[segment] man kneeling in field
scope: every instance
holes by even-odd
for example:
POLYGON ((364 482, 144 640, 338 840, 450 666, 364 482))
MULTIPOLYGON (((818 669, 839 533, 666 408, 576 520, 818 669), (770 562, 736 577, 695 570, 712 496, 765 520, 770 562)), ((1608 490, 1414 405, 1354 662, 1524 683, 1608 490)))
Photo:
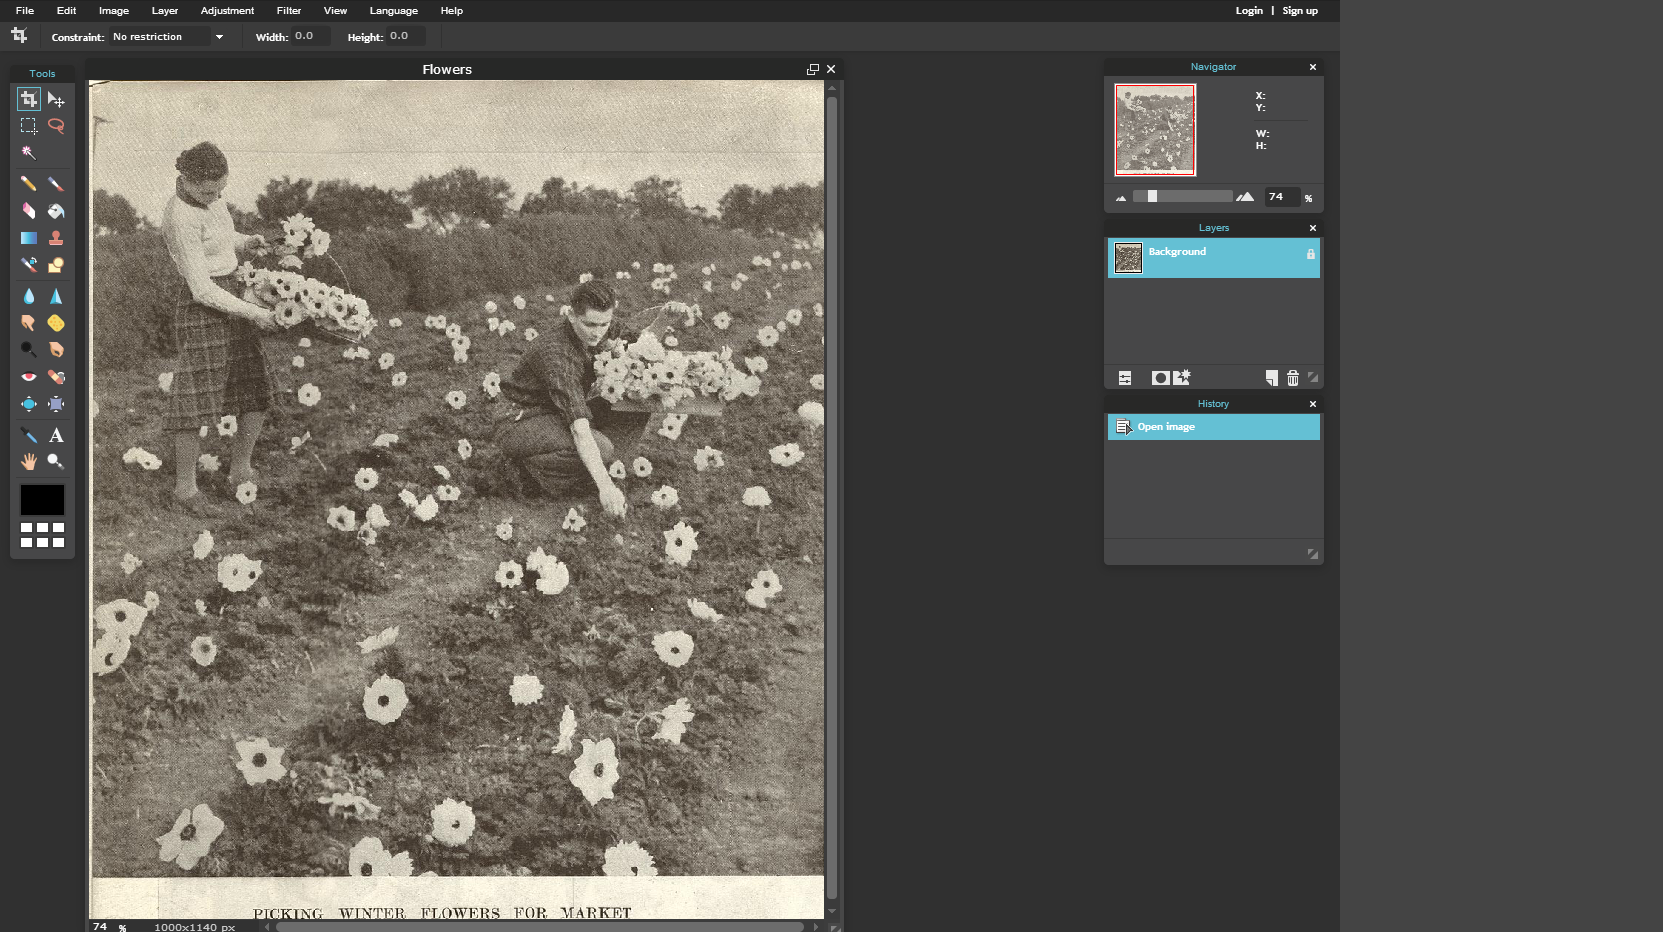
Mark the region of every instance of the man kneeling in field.
POLYGON ((631 451, 644 431, 649 414, 614 411, 608 401, 592 396, 595 351, 608 339, 621 339, 631 343, 639 336, 613 320, 619 300, 610 286, 594 280, 581 284, 571 297, 571 314, 534 343, 501 384, 505 404, 497 406, 495 440, 506 455, 524 468, 547 494, 558 497, 596 493, 605 512, 616 517, 625 514, 625 497, 608 471, 608 464, 631 451))

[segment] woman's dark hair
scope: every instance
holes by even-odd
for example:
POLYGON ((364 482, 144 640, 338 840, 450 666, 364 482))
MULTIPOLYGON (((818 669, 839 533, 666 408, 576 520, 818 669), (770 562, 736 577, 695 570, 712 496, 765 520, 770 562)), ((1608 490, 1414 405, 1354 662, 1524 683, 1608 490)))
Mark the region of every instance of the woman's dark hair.
POLYGON ((201 182, 224 177, 229 171, 228 162, 223 152, 213 143, 204 141, 186 150, 179 155, 175 163, 176 170, 190 182, 201 182))
POLYGON ((571 301, 574 314, 581 314, 588 309, 601 310, 611 309, 618 300, 615 291, 603 281, 592 280, 582 284, 573 292, 571 301))

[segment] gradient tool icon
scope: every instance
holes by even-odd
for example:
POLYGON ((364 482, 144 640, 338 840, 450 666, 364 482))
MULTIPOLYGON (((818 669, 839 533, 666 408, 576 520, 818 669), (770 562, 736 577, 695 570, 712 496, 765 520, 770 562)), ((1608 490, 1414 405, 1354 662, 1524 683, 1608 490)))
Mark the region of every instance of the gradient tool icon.
POLYGON ((57 314, 53 314, 46 321, 49 327, 55 331, 61 331, 66 324, 62 318, 57 314))
POLYGON ((33 231, 20 231, 20 245, 33 245, 38 243, 38 234, 33 231))

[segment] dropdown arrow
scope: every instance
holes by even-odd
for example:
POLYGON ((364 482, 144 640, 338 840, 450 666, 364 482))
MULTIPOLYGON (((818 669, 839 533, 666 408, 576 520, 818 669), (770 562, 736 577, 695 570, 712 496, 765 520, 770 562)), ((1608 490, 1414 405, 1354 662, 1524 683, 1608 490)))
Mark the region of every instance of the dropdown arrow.
POLYGON ((223 38, 223 34, 215 34, 215 38, 217 39, 221 39, 223 38))

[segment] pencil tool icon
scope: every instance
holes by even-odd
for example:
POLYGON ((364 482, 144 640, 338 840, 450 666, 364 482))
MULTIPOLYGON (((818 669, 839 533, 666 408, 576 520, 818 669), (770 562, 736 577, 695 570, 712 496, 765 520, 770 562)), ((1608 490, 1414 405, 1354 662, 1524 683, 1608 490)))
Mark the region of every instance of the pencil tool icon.
POLYGON ((20 177, 24 184, 32 191, 38 191, 36 187, 26 175, 21 175, 20 177))
POLYGON ((48 179, 49 183, 59 192, 63 192, 64 190, 55 180, 53 177, 49 176, 48 179))

